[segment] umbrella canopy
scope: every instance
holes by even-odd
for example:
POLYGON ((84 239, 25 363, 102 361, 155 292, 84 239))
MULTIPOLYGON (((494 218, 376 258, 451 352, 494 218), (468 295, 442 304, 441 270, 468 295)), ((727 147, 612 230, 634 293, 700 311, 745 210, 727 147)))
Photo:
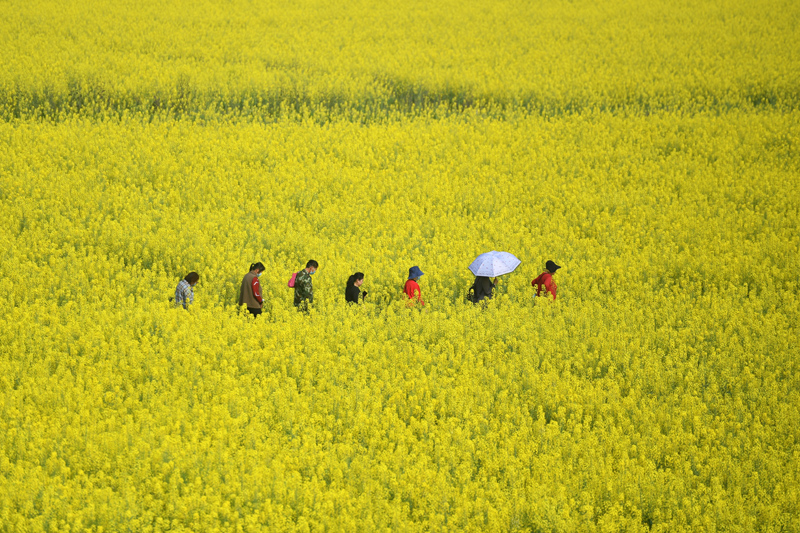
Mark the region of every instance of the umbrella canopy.
POLYGON ((479 255, 469 267, 469 269, 474 275, 479 276, 494 277, 509 273, 517 268, 521 261, 512 254, 507 252, 493 251, 479 255))

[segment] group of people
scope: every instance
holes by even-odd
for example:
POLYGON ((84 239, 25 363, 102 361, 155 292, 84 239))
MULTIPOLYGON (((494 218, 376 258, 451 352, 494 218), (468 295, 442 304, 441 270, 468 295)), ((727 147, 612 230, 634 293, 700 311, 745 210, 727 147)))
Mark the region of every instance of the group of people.
MULTIPOLYGON (((266 268, 261 261, 250 265, 249 271, 242 280, 238 302, 239 306, 246 306, 249 313, 256 317, 262 313, 263 301, 259 278, 266 268)), ((320 265, 314 259, 308 261, 305 268, 293 274, 287 285, 294 289, 294 305, 299 309, 307 311, 314 298, 313 285, 311 277, 315 274, 320 265)))
MULTIPOLYGON (((241 284, 238 302, 239 306, 246 306, 248 312, 256 317, 262 313, 263 299, 259 278, 266 269, 262 262, 258 262, 251 265, 241 284)), ((307 261, 305 268, 293 274, 287 285, 294 290, 294 306, 302 311, 307 311, 309 304, 313 304, 314 296, 312 277, 320 266, 314 259, 307 261)), ((557 288, 552 276, 562 267, 548 260, 542 273, 530 283, 536 289, 535 296, 539 297, 549 293, 555 301, 557 288)), ((403 293, 410 306, 425 305, 419 283, 420 279, 424 274, 418 266, 413 266, 409 270, 408 278, 403 286, 403 293)), ((497 278, 491 279, 485 276, 477 276, 469 291, 468 300, 475 304, 492 298, 498 282, 497 278)), ((199 281, 199 273, 191 272, 178 283, 175 294, 175 305, 187 309, 194 300, 193 289, 199 281)), ((359 304, 367 295, 367 291, 361 289, 365 277, 363 273, 357 272, 348 278, 345 289, 345 302, 359 304)))
MULTIPOLYGON (((546 261, 545 270, 530 283, 536 290, 534 297, 540 297, 549 293, 554 301, 556 298, 557 286, 553 280, 553 276, 557 270, 562 268, 551 260, 546 261)), ((468 293, 468 300, 474 303, 477 303, 492 298, 493 294, 498 282, 498 278, 491 279, 486 276, 476 276, 475 280, 468 293)))

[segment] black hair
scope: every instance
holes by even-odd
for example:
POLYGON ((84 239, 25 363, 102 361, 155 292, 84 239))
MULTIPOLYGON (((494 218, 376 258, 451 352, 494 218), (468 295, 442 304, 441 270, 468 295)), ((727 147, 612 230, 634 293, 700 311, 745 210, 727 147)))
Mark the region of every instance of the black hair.
POLYGON ((347 284, 348 288, 349 286, 353 286, 356 281, 364 279, 364 274, 360 272, 356 272, 356 273, 352 275, 348 278, 347 284))
POLYGON ((257 270, 259 271, 263 271, 265 270, 265 266, 261 262, 257 262, 255 263, 250 265, 249 271, 257 270))
POLYGON ((200 280, 199 279, 200 275, 196 272, 190 272, 190 273, 186 275, 184 279, 190 284, 195 283, 200 280))
POLYGON ((313 260, 309 260, 306 265, 306 268, 317 268, 319 267, 318 262, 312 259, 313 260))

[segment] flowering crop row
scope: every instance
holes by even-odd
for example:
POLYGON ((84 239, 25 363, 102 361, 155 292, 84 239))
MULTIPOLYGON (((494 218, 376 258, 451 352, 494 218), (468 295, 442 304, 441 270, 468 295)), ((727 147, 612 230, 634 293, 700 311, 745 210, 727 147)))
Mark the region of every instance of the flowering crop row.
POLYGON ((592 532, 799 531, 800 523, 800 369, 798 362, 800 228, 800 57, 795 50, 798 2, 518 2, 249 2, 62 2, 9 0, 0 7, 0 531, 515 531, 592 532), (507 250, 523 260, 485 307, 465 303, 471 260, 489 250, 507 250), (263 261, 264 312, 256 321, 235 307, 242 276, 254 261, 263 261), (297 313, 286 281, 311 258, 320 262, 311 312, 297 313), (557 301, 533 298, 530 283, 550 258, 559 264, 557 301), (421 266, 424 309, 406 307, 400 289, 410 266, 421 266), (201 275, 187 312, 168 302, 179 280, 191 270, 201 275), (357 270, 365 273, 366 302, 345 306, 344 281, 357 270))
POLYGON ((382 117, 396 112, 413 113, 445 107, 477 107, 491 110, 522 107, 551 115, 587 109, 627 109, 645 112, 658 109, 723 110, 734 107, 798 108, 800 79, 800 59, 795 48, 799 4, 782 0, 715 2, 606 2, 599 4, 560 0, 549 2, 496 1, 491 3, 398 1, 334 3, 302 0, 285 5, 237 0, 222 4, 208 0, 190 2, 124 1, 98 3, 7 0, 0 6, 0 117, 45 117, 56 119, 68 114, 124 116, 129 113, 189 115, 195 117, 243 114, 249 116, 354 114, 362 118, 382 117))
POLYGON ((468 115, 361 125, 343 119, 322 125, 288 120, 272 124, 65 120, 0 122, 0 518, 9 530, 259 531, 264 529, 641 531, 798 530, 800 371, 798 367, 798 140, 797 113, 735 113, 623 117, 598 112, 549 120, 523 115, 503 121, 468 115), (510 250, 524 261, 516 272, 503 278, 497 299, 484 309, 463 302, 471 277, 466 267, 477 254, 492 249, 510 250), (254 321, 234 308, 238 286, 249 262, 265 262, 266 314, 254 321), (295 312, 286 280, 310 258, 319 260, 316 305, 308 316, 295 312), (561 264, 557 302, 533 301, 529 284, 550 257, 561 264), (405 272, 413 264, 421 265, 427 310, 406 309, 399 294, 405 272), (167 300, 179 278, 192 269, 201 274, 193 309, 173 309, 167 300), (367 303, 356 308, 343 305, 344 281, 356 269, 366 273, 367 303))

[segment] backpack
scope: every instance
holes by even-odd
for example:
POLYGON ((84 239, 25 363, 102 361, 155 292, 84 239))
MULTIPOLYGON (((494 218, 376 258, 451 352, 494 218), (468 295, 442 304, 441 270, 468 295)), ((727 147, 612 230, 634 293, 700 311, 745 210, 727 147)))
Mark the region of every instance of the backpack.
POLYGON ((474 285, 469 288, 465 298, 467 302, 474 303, 476 303, 474 287, 474 285))
POLYGON ((297 275, 297 273, 293 273, 290 279, 287 284, 289 288, 294 288, 295 286, 296 279, 297 275))

